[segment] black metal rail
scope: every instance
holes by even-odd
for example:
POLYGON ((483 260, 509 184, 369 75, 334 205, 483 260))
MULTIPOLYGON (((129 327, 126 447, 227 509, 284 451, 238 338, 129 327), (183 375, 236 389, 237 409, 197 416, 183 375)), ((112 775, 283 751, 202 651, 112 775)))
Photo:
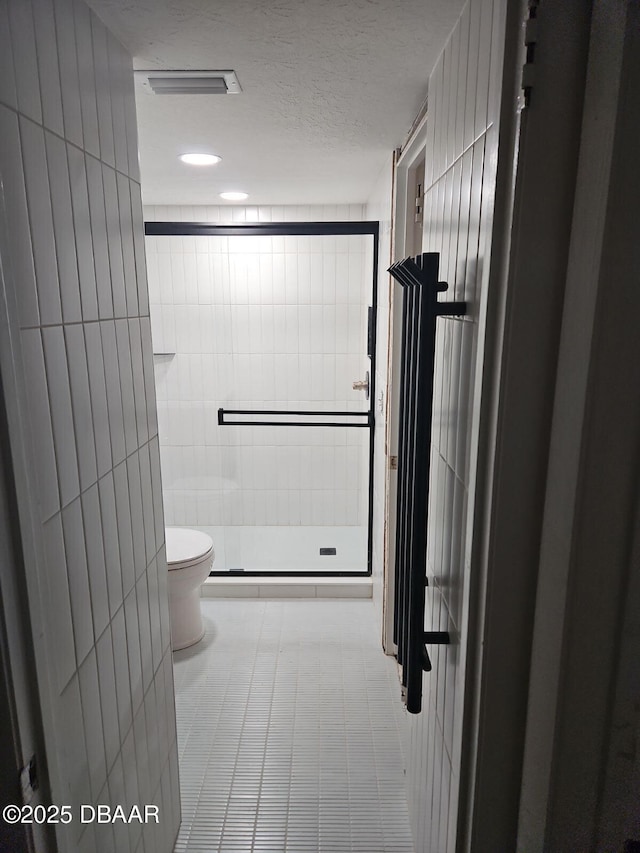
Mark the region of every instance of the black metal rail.
POLYGON ((408 258, 392 265, 388 270, 403 288, 397 500, 395 575, 394 639, 398 648, 397 657, 402 669, 403 698, 410 713, 420 713, 422 697, 422 672, 432 670, 426 644, 445 644, 449 642, 448 631, 424 631, 425 590, 427 583, 426 560, 427 531, 436 325, 437 316, 463 316, 466 312, 466 302, 439 303, 436 295, 448 289, 448 284, 438 281, 439 253, 425 253, 414 259, 408 258))
POLYGON ((268 410, 230 409, 218 408, 218 424, 222 426, 285 426, 308 427, 355 428, 368 428, 372 427, 373 415, 371 411, 361 412, 335 411, 287 410, 268 410), (282 420, 225 420, 228 415, 234 416, 239 415, 265 415, 274 417, 287 416, 344 417, 367 418, 363 423, 351 423, 326 421, 282 420))

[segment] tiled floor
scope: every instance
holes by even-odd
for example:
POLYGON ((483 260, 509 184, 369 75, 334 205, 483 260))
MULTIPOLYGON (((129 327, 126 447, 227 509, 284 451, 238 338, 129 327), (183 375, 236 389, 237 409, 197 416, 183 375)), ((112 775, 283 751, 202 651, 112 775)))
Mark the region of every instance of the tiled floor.
POLYGON ((174 654, 183 821, 175 853, 230 853, 234 851, 269 853, 307 853, 313 851, 380 853, 411 853, 412 847, 404 785, 403 716, 394 662, 382 654, 372 601, 280 601, 202 600, 208 633, 199 645, 174 654))

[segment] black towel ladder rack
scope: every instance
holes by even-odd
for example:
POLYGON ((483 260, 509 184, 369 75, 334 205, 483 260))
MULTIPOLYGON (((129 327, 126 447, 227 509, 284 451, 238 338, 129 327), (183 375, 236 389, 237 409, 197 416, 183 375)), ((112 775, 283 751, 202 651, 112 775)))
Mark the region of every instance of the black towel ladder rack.
POLYGON ((402 695, 409 713, 420 713, 422 701, 422 672, 432 670, 426 644, 449 644, 448 631, 424 631, 425 588, 427 584, 426 555, 435 349, 437 316, 465 316, 467 304, 462 301, 438 302, 437 295, 448 290, 448 283, 438 281, 439 267, 439 253, 429 252, 414 258, 407 258, 392 265, 388 271, 402 287, 402 339, 401 346, 395 574, 394 640, 397 645, 397 656, 402 672, 402 695))

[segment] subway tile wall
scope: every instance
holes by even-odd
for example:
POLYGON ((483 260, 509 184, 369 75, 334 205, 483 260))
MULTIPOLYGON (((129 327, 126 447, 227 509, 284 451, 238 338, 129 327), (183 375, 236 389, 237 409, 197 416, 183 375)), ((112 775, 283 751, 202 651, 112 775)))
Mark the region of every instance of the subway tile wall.
POLYGON ((444 299, 467 299, 469 313, 463 318, 439 318, 437 328, 427 557, 428 579, 425 629, 448 630, 458 642, 428 648, 434 669, 423 676, 423 714, 410 718, 409 779, 409 802, 416 848, 420 853, 454 853, 456 848, 465 674, 465 646, 470 584, 470 503, 473 495, 475 442, 472 421, 478 393, 482 357, 477 348, 484 332, 498 138, 498 111, 501 82, 505 0, 469 0, 430 78, 425 180, 423 250, 440 252, 440 279, 450 284, 444 299))
POLYGON ((80 804, 157 804, 161 823, 108 826, 74 822, 54 827, 61 851, 171 852, 180 821, 177 753, 160 467, 137 149, 136 119, 131 58, 81 0, 1 0, 0 11, 0 174, 10 256, 2 258, 6 286, 12 290, 17 310, 8 320, 18 337, 26 412, 22 412, 31 457, 39 560, 26 568, 41 591, 39 606, 47 658, 38 665, 50 682, 39 684, 47 738, 47 759, 54 803, 71 805, 77 817, 80 804))
MULTIPOLYGON (((372 238, 361 235, 324 236, 231 237, 155 236, 146 237, 165 509, 167 523, 182 525, 243 525, 364 526, 367 520, 368 438, 366 430, 218 426, 217 409, 367 410, 363 393, 352 390, 352 381, 363 376, 370 363, 366 357, 367 307, 371 302, 372 238)), ((234 207, 145 207, 147 221, 319 221, 363 218, 362 206, 257 208, 234 207)))

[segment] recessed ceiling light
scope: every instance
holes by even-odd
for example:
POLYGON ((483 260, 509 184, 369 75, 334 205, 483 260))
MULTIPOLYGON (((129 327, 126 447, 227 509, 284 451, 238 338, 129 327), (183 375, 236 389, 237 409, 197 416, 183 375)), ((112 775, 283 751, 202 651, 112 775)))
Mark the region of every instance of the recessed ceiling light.
POLYGON ((180 154, 180 159, 184 162, 191 165, 197 165, 201 166, 208 165, 212 165, 220 162, 222 158, 217 155, 201 153, 186 153, 181 155, 180 154))
POLYGON ((235 191, 231 192, 224 192, 220 193, 220 197, 226 200, 233 201, 239 201, 244 200, 248 198, 248 194, 244 192, 238 192, 235 191))

